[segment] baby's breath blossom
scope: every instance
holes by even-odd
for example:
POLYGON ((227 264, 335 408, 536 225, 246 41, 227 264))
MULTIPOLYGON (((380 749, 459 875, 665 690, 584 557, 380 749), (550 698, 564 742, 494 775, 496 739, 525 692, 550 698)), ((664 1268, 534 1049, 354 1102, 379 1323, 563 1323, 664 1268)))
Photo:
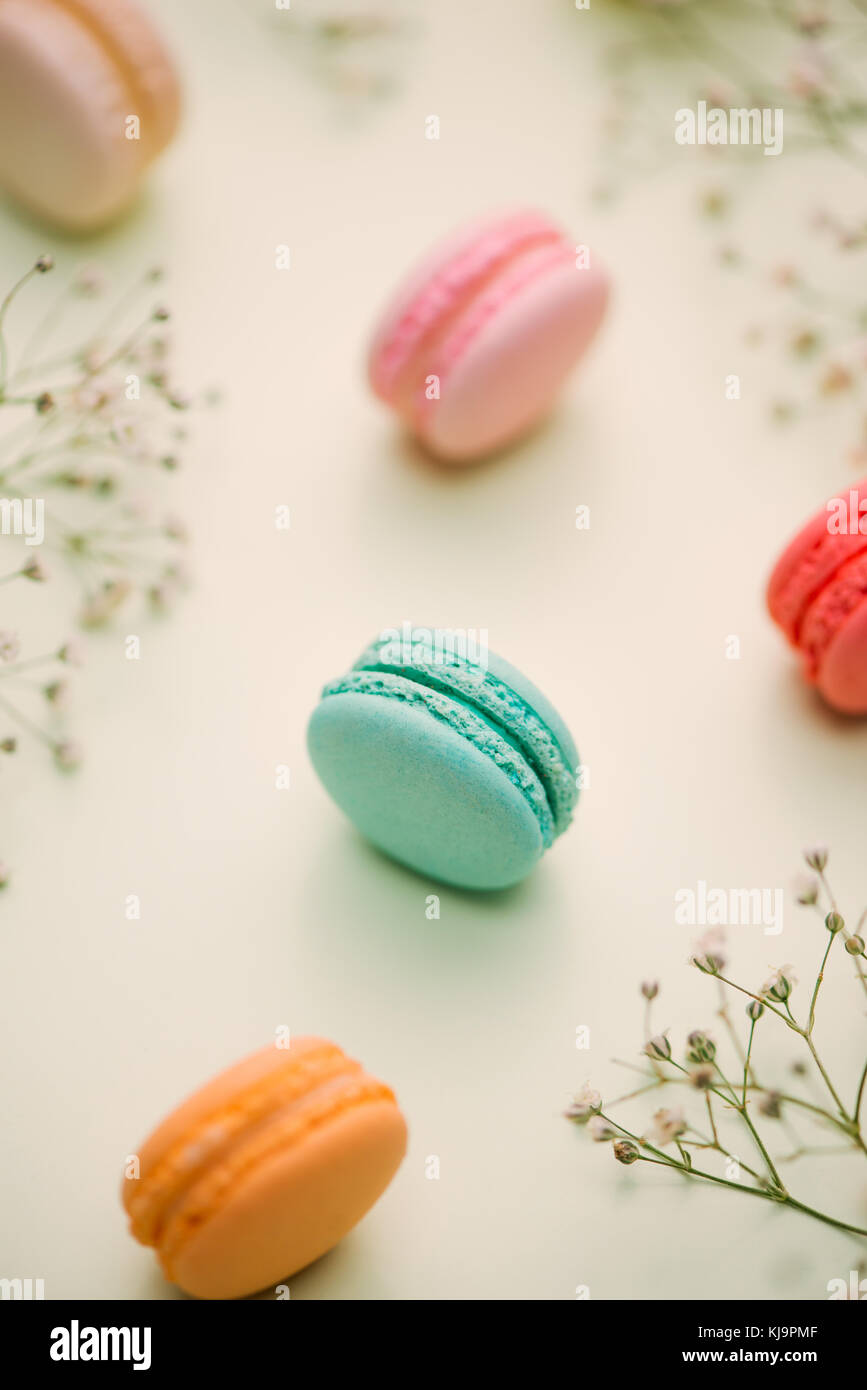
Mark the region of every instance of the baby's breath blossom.
POLYGON ((646 1044, 644 1050, 647 1056, 656 1060, 669 1060, 672 1054, 669 1040, 665 1034, 658 1034, 651 1038, 646 1044))
POLYGON ((57 766, 64 771, 71 771, 76 769, 80 764, 82 756, 80 746, 75 742, 68 740, 64 740, 57 743, 54 748, 54 756, 57 766))
POLYGON ((797 890, 797 900, 800 905, 811 906, 815 904, 818 899, 819 885, 815 879, 807 879, 805 878, 799 886, 797 890))
POLYGON ((7 662, 13 661, 18 657, 20 650, 20 641, 16 633, 7 631, 0 631, 0 661, 7 662))
POLYGON ((602 1098, 600 1093, 589 1086, 586 1082, 581 1091, 576 1094, 565 1113, 567 1117, 578 1124, 586 1124, 593 1115, 598 1115, 602 1105, 602 1098))
POLYGON ((725 947, 725 934, 721 928, 709 928, 696 942, 693 954, 690 958, 691 963, 704 973, 716 975, 721 972, 726 964, 725 947))
POLYGON ((587 1124, 587 1131, 591 1139, 595 1142, 606 1142, 617 1138, 617 1130, 606 1120, 600 1115, 592 1115, 587 1124))
POLYGON ((36 557, 31 557, 25 564, 20 571, 22 576, 33 582, 45 582, 48 577, 44 567, 36 557))
POLYGON ((125 578, 106 581, 98 592, 90 596, 85 603, 80 614, 80 621, 85 628, 96 628, 106 623, 128 597, 132 589, 131 582, 125 578))
POLYGON ((99 266, 93 264, 80 267, 76 273, 73 282, 73 290, 84 297, 96 297, 104 290, 106 281, 104 272, 99 266))
POLYGON ((790 69, 787 85, 792 94, 801 99, 813 100, 826 93, 830 74, 827 58, 817 44, 808 41, 797 55, 790 69))
POLYGON ((59 649, 57 654, 58 660, 68 665, 75 667, 82 665, 83 661, 83 653, 80 644, 73 641, 70 641, 63 644, 59 649))
POLYGON ((690 1068, 689 1077, 691 1085, 700 1090, 706 1090, 712 1087, 716 1078, 716 1072, 714 1066, 709 1063, 701 1063, 690 1068))
POLYGON ((777 1002, 785 1002, 789 997, 793 988, 797 983, 797 977, 793 967, 787 964, 774 970, 762 986, 760 993, 765 996, 777 1002))
POLYGON ((59 707, 63 706, 66 702, 68 691, 68 684, 64 681, 53 681, 43 686, 43 693, 47 702, 55 706, 59 707))
POLYGON ((651 1125, 645 1137, 646 1142, 659 1146, 670 1143, 686 1131, 687 1123, 682 1110, 662 1108, 654 1112, 651 1125))
POLYGON ((709 1035, 701 1031, 693 1031, 687 1037, 687 1060, 692 1063, 697 1064, 708 1062, 713 1062, 716 1054, 716 1045, 709 1035))
POLYGON ((758 1104, 758 1108, 761 1114, 770 1119, 780 1119, 782 1112, 782 1106, 781 1097, 779 1093, 775 1091, 769 1091, 760 1097, 758 1104))
POLYGON ((822 873, 827 865, 828 857, 828 853, 827 849, 823 847, 808 850, 804 852, 804 857, 807 865, 817 873, 822 873))

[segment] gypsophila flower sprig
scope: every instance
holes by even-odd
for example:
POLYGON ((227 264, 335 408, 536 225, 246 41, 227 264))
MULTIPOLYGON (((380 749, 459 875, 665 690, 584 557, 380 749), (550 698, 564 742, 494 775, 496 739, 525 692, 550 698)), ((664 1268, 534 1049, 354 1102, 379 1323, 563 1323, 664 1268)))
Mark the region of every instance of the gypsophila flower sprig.
MULTIPOLYGON (((19 739, 45 746, 60 770, 73 770, 81 759, 78 747, 65 733, 63 718, 69 670, 80 662, 79 646, 66 639, 49 651, 30 651, 15 613, 16 601, 44 588, 53 614, 68 606, 71 618, 87 630, 100 627, 140 597, 153 609, 164 610, 185 583, 185 572, 180 557, 186 535, 181 522, 154 509, 155 475, 174 473, 186 433, 180 416, 192 402, 172 383, 169 370, 168 310, 154 300, 163 272, 153 268, 105 308, 105 276, 95 267, 76 271, 52 298, 29 335, 11 332, 23 290, 53 272, 53 257, 42 254, 0 301, 0 705, 0 762, 19 751, 19 739)), ((9 876, 1 871, 0 888, 9 876)))
POLYGON ((798 902, 817 911, 823 946, 818 971, 797 1013, 794 999, 799 992, 797 971, 788 963, 774 969, 761 985, 752 989, 731 978, 720 931, 715 931, 698 942, 689 964, 717 987, 716 1015, 726 1036, 728 1061, 710 1030, 696 1029, 687 1036, 681 1059, 667 1032, 654 1031, 650 1011, 660 991, 657 983, 640 987, 645 1004, 643 1067, 621 1062, 642 1077, 642 1085, 608 1103, 588 1084, 565 1113, 568 1120, 585 1125, 594 1141, 611 1143, 614 1158, 623 1165, 649 1164, 673 1169, 692 1181, 712 1184, 796 1210, 836 1229, 867 1238, 867 1228, 801 1201, 782 1172, 797 1159, 822 1153, 867 1157, 864 1130, 864 1106, 867 1071, 866 1059, 850 1102, 842 1085, 834 1082, 818 1050, 815 1032, 821 989, 829 964, 852 964, 855 989, 867 992, 863 931, 867 909, 852 931, 838 908, 826 875, 827 850, 810 850, 804 857, 814 876, 799 894, 798 902), (791 1069, 800 1082, 814 1074, 822 1092, 818 1099, 773 1087, 760 1081, 754 1052, 763 1029, 780 1025, 798 1038, 807 1060, 796 1059, 791 1069), (623 1124, 621 1106, 673 1086, 684 1105, 662 1106, 641 1126, 623 1124), (825 1146, 803 1140, 796 1126, 803 1124, 831 1133, 835 1142, 825 1146), (727 1137, 733 1123, 741 1127, 755 1155, 749 1164, 736 1154, 742 1145, 727 1137), (731 1012, 732 1001, 745 996, 745 1025, 739 1031, 731 1012), (780 1133, 791 1147, 778 1154, 780 1133), (720 1155, 720 1171, 713 1171, 712 1155, 720 1155))

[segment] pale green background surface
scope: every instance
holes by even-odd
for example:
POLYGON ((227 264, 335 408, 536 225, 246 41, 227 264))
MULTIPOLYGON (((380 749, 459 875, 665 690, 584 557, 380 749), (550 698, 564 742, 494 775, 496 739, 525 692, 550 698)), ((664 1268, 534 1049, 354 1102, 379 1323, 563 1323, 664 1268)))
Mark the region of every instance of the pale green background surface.
MULTIPOLYGON (((154 3, 187 75, 188 120, 135 217, 93 246, 69 246, 2 212, 4 283, 46 247, 64 264, 101 256, 123 277, 156 258, 167 263, 182 380, 226 386, 226 404, 197 423, 186 470, 167 491, 193 531, 196 586, 169 624, 126 623, 93 642, 72 713, 88 759, 75 779, 60 780, 34 757, 6 772, 3 854, 16 872, 3 906, 3 1275, 45 1278, 47 1297, 173 1298, 150 1256, 127 1237, 116 1191, 124 1157, 173 1103, 215 1071, 272 1038, 276 1026, 331 1036, 395 1088, 410 1123, 410 1152, 388 1195, 339 1249, 291 1281, 292 1298, 569 1299, 584 1285, 594 1298, 818 1298, 855 1264, 853 1240, 744 1198, 690 1188, 658 1170, 625 1170, 558 1116, 588 1077, 610 1095, 629 1088, 610 1057, 635 1059, 641 1040, 639 979, 662 976, 658 1026, 713 1026, 713 990, 685 964, 695 932, 673 925, 673 893, 682 886, 790 886, 802 845, 827 841, 842 903, 854 912, 867 892, 863 820, 867 727, 834 719, 805 692, 763 610, 762 585, 780 542, 846 475, 841 443, 823 421, 786 436, 766 425, 767 366, 743 349, 750 302, 712 264, 713 239, 695 215, 692 152, 674 150, 665 170, 606 211, 588 198, 596 154, 595 14, 552 3, 429 4, 395 54, 401 85, 393 97, 348 115, 298 56, 268 4, 154 3), (441 920, 425 920, 426 883, 367 849, 328 801, 305 758, 305 724, 323 681, 342 672, 373 634, 406 618, 489 630, 491 645, 535 679, 566 717, 592 775, 574 826, 518 891, 478 899, 443 888, 441 920), (495 464, 454 476, 424 466, 367 392, 361 367, 367 330, 397 272, 442 232, 488 208, 518 203, 547 207, 604 256, 615 281, 611 316, 592 356, 548 428, 495 464), (142 660, 123 659, 126 632, 142 635, 142 660), (743 400, 725 401, 724 377, 741 373, 743 400), (141 895, 142 922, 124 921, 128 893, 141 895), (291 790, 274 791, 275 764, 290 764, 291 790), (277 243, 291 246, 291 272, 273 269, 277 243), (277 504, 291 505, 291 532, 274 531, 277 504), (741 660, 724 660, 727 635, 741 637, 741 660), (428 114, 440 115, 441 140, 423 138, 428 114), (591 530, 575 531, 577 505, 590 505, 591 530), (591 1051, 575 1051, 577 1026, 590 1026, 591 1051), (427 1156, 439 1156, 440 1180, 425 1178, 427 1156)), ((781 156, 754 195, 754 245, 772 262, 809 176, 850 204, 851 175, 781 156)), ((818 966, 823 933, 787 896, 784 934, 733 931, 737 976, 758 983, 781 962, 818 966)), ((862 1008, 843 962, 822 1009, 818 1038, 851 1091, 863 1048, 862 1008)), ((805 1198, 864 1219, 867 1190, 853 1169, 826 1166, 801 1177, 805 1198)))

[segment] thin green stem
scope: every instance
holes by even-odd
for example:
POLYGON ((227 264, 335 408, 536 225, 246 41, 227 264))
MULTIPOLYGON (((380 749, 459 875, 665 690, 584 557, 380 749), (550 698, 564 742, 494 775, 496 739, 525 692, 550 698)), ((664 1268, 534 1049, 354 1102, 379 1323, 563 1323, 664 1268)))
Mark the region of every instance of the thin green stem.
POLYGON ((808 1034, 804 1033, 805 1040, 822 1078, 840 1113, 844 1120, 850 1121, 851 1117, 847 1113, 832 1083, 828 1074, 819 1057, 812 1039, 808 1034))
POLYGON ((857 1092, 853 1115, 856 1124, 860 1125, 860 1110, 867 1081, 867 1060, 863 1068, 857 1092))
POLYGON ((743 1083, 742 1096, 742 1107, 745 1108, 747 1101, 747 1090, 749 1081, 750 1069, 750 1063, 754 1034, 757 1020, 751 1019, 750 1029, 746 1054, 744 1061, 743 1083))
POLYGON ((811 1035, 815 1020, 815 1009, 820 987, 823 981, 825 968, 836 933, 828 932, 828 941, 817 977, 810 1004, 806 1033, 811 1035))
POLYGON ((16 296, 23 287, 37 272, 38 267, 35 263, 10 289, 0 304, 0 400, 4 400, 4 394, 7 382, 8 370, 8 356, 5 335, 5 320, 10 306, 16 296))

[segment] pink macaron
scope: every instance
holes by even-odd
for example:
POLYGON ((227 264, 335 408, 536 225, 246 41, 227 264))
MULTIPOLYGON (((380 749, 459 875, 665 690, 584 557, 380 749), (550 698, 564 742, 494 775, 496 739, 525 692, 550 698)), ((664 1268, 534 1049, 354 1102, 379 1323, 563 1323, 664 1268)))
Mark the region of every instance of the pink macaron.
POLYGON ((791 541, 775 567, 768 584, 767 601, 771 615, 801 656, 805 679, 816 686, 831 707, 848 714, 867 714, 867 478, 831 498, 791 541))
POLYGON ((566 377, 592 341, 604 314, 609 292, 606 272, 542 213, 521 210, 485 221, 455 235, 418 267, 397 292, 374 334, 367 365, 373 391, 398 414, 432 454, 454 463, 472 461, 522 436, 548 412, 566 377))

